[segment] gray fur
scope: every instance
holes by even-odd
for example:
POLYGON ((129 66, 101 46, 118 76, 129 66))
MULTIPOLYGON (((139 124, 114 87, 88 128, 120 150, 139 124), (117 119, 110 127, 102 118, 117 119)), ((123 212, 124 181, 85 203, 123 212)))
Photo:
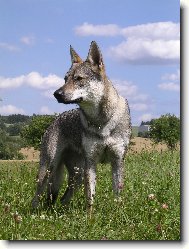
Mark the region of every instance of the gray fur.
POLYGON ((37 190, 32 202, 33 207, 38 207, 39 198, 47 188, 47 200, 49 204, 53 204, 56 200, 63 180, 64 167, 66 166, 69 174, 68 185, 66 191, 61 199, 62 204, 68 203, 72 197, 74 193, 80 186, 84 176, 85 190, 88 206, 92 207, 95 192, 96 178, 96 165, 101 162, 110 162, 112 166, 113 189, 117 197, 123 187, 123 162, 125 153, 130 140, 131 130, 130 112, 127 100, 120 96, 107 77, 101 53, 96 43, 92 41, 87 59, 83 62, 76 52, 70 46, 72 65, 65 77, 65 84, 59 89, 54 94, 59 103, 77 103, 80 108, 63 113, 57 117, 44 134, 41 147, 40 162, 37 184, 37 190))

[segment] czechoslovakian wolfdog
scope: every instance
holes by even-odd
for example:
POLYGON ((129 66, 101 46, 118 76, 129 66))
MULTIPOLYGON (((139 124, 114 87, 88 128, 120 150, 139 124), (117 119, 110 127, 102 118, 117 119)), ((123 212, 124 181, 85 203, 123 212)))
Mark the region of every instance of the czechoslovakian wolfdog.
POLYGON ((80 108, 67 111, 58 116, 46 131, 42 139, 39 170, 37 178, 37 190, 32 202, 33 208, 38 206, 40 197, 47 188, 47 200, 48 204, 53 204, 56 200, 62 183, 64 170, 66 166, 69 175, 67 188, 61 199, 63 205, 69 202, 72 197, 74 192, 80 187, 84 178, 85 191, 87 200, 87 205, 91 211, 95 193, 96 177, 96 165, 101 162, 110 162, 112 166, 113 189, 116 196, 118 196, 123 186, 124 156, 130 140, 131 134, 131 126, 129 106, 127 100, 120 96, 106 75, 102 55, 97 44, 93 41, 90 46, 89 52, 86 60, 84 62, 77 54, 71 46, 70 51, 72 64, 65 76, 65 84, 53 93, 58 102, 66 104, 73 103, 77 103, 80 108))

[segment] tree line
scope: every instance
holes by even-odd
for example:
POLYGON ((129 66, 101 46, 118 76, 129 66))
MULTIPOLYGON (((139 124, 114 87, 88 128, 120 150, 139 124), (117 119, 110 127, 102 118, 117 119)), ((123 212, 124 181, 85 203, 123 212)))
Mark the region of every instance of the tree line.
POLYGON ((31 116, 19 114, 14 114, 6 116, 4 115, 0 115, 0 122, 10 124, 20 123, 24 123, 28 122, 31 118, 31 116))

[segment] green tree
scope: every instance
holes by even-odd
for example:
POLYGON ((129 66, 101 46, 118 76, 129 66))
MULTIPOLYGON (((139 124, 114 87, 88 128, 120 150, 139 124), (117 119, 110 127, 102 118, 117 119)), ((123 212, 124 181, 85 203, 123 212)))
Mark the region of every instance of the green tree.
POLYGON ((19 136, 21 132, 23 124, 19 123, 14 123, 16 124, 9 125, 6 129, 7 133, 11 136, 19 136))
POLYGON ((147 138, 149 137, 149 131, 144 131, 146 132, 138 132, 138 137, 147 138))
POLYGON ((55 118, 57 116, 53 115, 33 115, 33 116, 29 124, 25 126, 21 132, 21 137, 25 139, 26 143, 27 146, 31 146, 35 148, 35 149, 39 149, 41 144, 42 137, 45 131, 55 118))
POLYGON ((13 138, 9 136, 8 135, 5 131, 0 129, 0 159, 6 160, 13 159, 23 159, 24 157, 20 151, 20 150, 22 146, 22 140, 21 142, 20 138, 13 138))
POLYGON ((150 137, 155 143, 164 142, 168 147, 168 148, 172 150, 176 148, 177 143, 180 139, 180 119, 175 116, 176 115, 167 114, 166 115, 162 115, 161 117, 157 119, 153 119, 150 128, 150 137))
POLYGON ((3 121, 0 120, 0 129, 2 130, 6 130, 6 126, 3 121))

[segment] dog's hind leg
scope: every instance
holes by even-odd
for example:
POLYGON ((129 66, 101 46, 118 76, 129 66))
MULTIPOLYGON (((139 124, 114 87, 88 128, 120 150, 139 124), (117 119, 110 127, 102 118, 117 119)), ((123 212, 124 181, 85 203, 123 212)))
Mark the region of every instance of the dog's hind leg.
POLYGON ((62 205, 65 205, 69 203, 73 196, 79 188, 81 186, 82 180, 82 176, 80 172, 76 173, 74 173, 69 176, 68 182, 68 186, 63 196, 62 195, 61 201, 62 205))
POLYGON ((68 172, 69 175, 68 180, 68 186, 64 194, 61 199, 62 206, 68 204, 71 199, 76 191, 79 189, 82 183, 82 179, 84 163, 80 155, 77 155, 76 153, 73 155, 69 154, 70 156, 71 157, 67 160, 66 161, 66 165, 68 172))
POLYGON ((64 171, 64 167, 65 169, 63 162, 59 162, 56 167, 54 167, 50 176, 47 187, 47 202, 48 206, 53 205, 55 202, 58 196, 59 191, 63 181, 64 171))
POLYGON ((41 160, 40 165, 40 166, 37 179, 37 187, 35 195, 32 201, 32 206, 33 208, 37 208, 38 204, 39 204, 39 200, 45 190, 49 176, 50 171, 49 170, 49 165, 48 161, 45 160, 43 163, 41 160))

